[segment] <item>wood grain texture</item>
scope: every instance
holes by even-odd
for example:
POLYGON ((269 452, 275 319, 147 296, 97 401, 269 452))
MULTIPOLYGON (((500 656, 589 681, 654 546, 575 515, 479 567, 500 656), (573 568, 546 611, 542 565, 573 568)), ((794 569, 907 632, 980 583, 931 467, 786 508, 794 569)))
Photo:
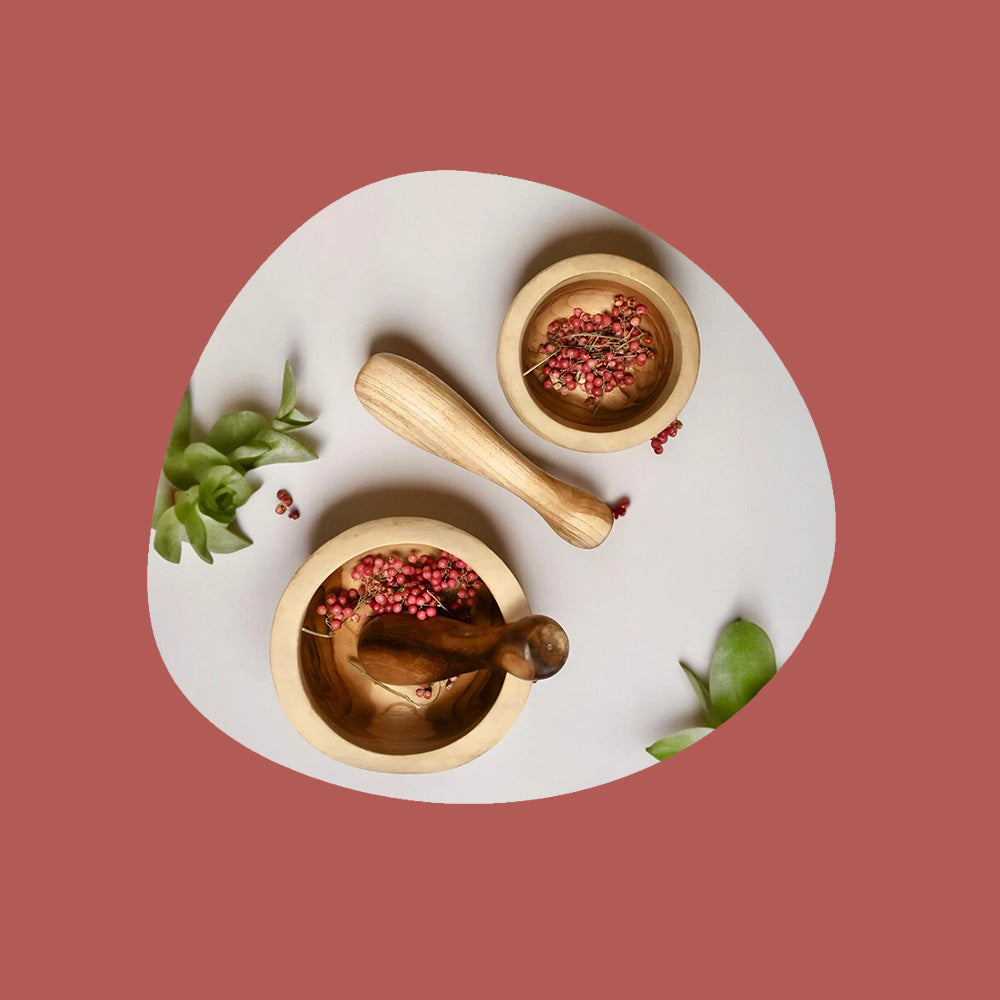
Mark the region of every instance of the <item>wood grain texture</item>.
POLYGON ((382 687, 356 667, 359 637, 366 623, 349 621, 331 637, 316 609, 327 592, 351 587, 350 569, 367 554, 447 551, 474 567, 485 587, 477 599, 473 625, 483 632, 530 617, 532 612, 516 579, 501 559, 478 539, 450 525, 426 518, 400 517, 371 521, 351 528, 324 544, 303 563, 282 594, 272 626, 270 652, 272 678, 282 708, 298 732, 321 752, 338 761, 368 770, 401 773, 427 773, 457 767, 482 754, 504 736, 519 714, 533 685, 492 662, 463 674, 449 690, 440 690, 432 701, 423 702, 415 697, 416 678, 393 688, 407 693, 409 701, 382 687))
POLYGON ((665 277, 634 260, 611 254, 586 254, 563 259, 534 276, 515 296, 501 326, 497 350, 498 377, 504 393, 513 410, 529 428, 551 442, 577 451, 602 453, 623 450, 648 441, 677 417, 693 391, 700 364, 700 336, 693 316, 683 297, 665 277), (543 388, 544 368, 535 367, 543 356, 537 347, 548 340, 548 323, 572 315, 574 307, 589 313, 608 310, 615 294, 634 295, 650 308, 643 325, 654 337, 655 356, 647 366, 633 368, 635 384, 602 397, 596 415, 585 405, 586 393, 581 387, 566 396, 543 388))
POLYGON ((487 626, 440 617, 421 621, 407 614, 389 614, 370 619, 358 637, 357 659, 367 675, 385 683, 406 685, 434 683, 481 670, 504 670, 529 682, 553 676, 565 663, 569 650, 569 641, 563 629, 549 617, 536 615, 498 626, 487 626))
POLYGON ((355 391, 363 406, 387 428, 420 448, 494 482, 532 506, 563 539, 581 548, 593 548, 605 541, 614 518, 607 503, 586 490, 569 485, 541 470, 513 447, 473 407, 444 382, 416 363, 392 354, 377 354, 367 361, 356 378, 355 391))
MULTIPOLYGON (((361 656, 362 636, 379 620, 363 610, 357 623, 350 619, 333 635, 315 609, 328 593, 350 588, 350 570, 368 551, 351 557, 324 580, 311 598, 303 620, 310 631, 299 634, 299 655, 303 688, 313 708, 331 729, 361 748, 380 754, 395 755, 420 754, 445 748, 483 721, 498 698, 504 678, 499 665, 485 661, 463 673, 462 683, 436 692, 435 700, 424 703, 415 697, 415 686, 430 682, 405 669, 409 658, 420 658, 416 644, 396 652, 392 677, 372 674, 361 656), (377 681, 392 685, 392 692, 379 685, 377 681)), ((478 634, 504 628, 504 620, 488 588, 477 594, 474 621, 465 627, 478 634)), ((405 556, 411 551, 438 557, 441 549, 420 545, 388 549, 382 545, 370 554, 405 556)), ((405 619, 417 625, 427 625, 406 614, 405 619)))

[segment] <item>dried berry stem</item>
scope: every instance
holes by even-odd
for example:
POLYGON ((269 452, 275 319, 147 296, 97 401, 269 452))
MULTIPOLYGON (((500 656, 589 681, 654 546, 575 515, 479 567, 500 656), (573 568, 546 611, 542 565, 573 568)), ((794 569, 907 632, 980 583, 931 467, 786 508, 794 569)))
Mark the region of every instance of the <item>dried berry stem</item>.
POLYGON ((549 360, 549 356, 545 354, 542 359, 526 371, 522 373, 522 376, 526 376, 530 374, 538 368, 549 360))
POLYGON ((354 658, 348 660, 348 663, 375 684, 389 692, 403 699, 415 707, 419 708, 422 706, 416 702, 403 692, 398 691, 367 673, 354 658))
POLYGON ((654 334, 642 327, 642 319, 650 309, 633 296, 615 295, 612 309, 591 314, 574 307, 572 316, 551 321, 546 327, 546 339, 536 347, 543 357, 522 375, 527 376, 543 365, 542 386, 564 396, 580 389, 586 394, 586 404, 595 408, 606 394, 634 384, 633 366, 642 367, 656 355, 654 334))

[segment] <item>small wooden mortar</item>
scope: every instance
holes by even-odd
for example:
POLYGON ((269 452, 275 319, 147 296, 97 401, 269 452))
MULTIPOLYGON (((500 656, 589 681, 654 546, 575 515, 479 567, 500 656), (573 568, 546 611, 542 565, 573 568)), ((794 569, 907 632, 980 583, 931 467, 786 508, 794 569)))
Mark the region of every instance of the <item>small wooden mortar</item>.
POLYGON ((515 297, 502 323, 497 346, 498 375, 502 389, 513 410, 529 428, 555 444, 583 452, 609 452, 627 449, 650 439, 676 419, 692 393, 700 365, 700 340, 694 319, 683 297, 663 276, 637 262, 612 254, 589 254, 568 258, 547 268, 530 280, 515 297), (586 393, 582 388, 565 395, 543 387, 544 366, 536 367, 544 355, 537 348, 548 340, 547 327, 551 321, 571 316, 575 307, 586 313, 609 311, 615 295, 634 296, 649 307, 642 326, 654 336, 654 356, 644 367, 633 366, 634 384, 601 397, 596 412, 585 405, 586 393))

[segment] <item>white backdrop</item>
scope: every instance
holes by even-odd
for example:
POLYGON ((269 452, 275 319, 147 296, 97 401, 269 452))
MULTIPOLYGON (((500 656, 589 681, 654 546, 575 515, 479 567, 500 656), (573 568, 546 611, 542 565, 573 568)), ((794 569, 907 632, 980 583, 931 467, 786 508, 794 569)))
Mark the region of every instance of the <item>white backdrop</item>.
POLYGON ((782 665, 805 633, 823 597, 835 549, 834 501, 822 447, 804 402, 786 370, 758 329, 715 281, 665 242, 602 206, 536 183, 485 174, 437 172, 391 178, 355 192, 323 210, 288 238, 245 285, 214 332, 191 379, 195 423, 205 430, 222 413, 245 407, 276 412, 284 360, 291 358, 298 378, 300 409, 320 419, 301 435, 320 455, 314 463, 270 466, 249 475, 262 485, 237 518, 254 545, 205 565, 186 545, 181 565, 168 564, 149 549, 148 588, 152 628, 163 659, 178 686, 204 716, 240 743, 272 760, 319 779, 370 793, 434 802, 499 802, 563 794, 617 779, 655 763, 643 747, 679 728, 698 723, 696 699, 676 662, 680 658, 705 673, 720 629, 739 613, 767 629, 782 665), (353 523, 396 513, 435 517, 470 531, 496 550, 518 576, 535 612, 555 617, 571 637, 571 657, 558 676, 535 685, 520 719, 493 750, 456 770, 431 775, 389 775, 358 770, 328 759, 297 734, 278 705, 270 677, 267 645, 274 608, 291 575, 317 546, 353 523), (570 254, 602 251, 628 255, 663 273, 687 299, 700 329, 703 358, 698 383, 682 417, 685 427, 658 458, 646 444, 613 455, 583 455, 554 446, 528 432, 505 403, 495 370, 496 335, 507 307, 521 285, 543 267, 570 254), (353 378, 371 352, 403 353, 432 369, 468 398, 496 428, 541 466, 612 501, 627 494, 633 505, 598 550, 577 550, 557 537, 535 512, 502 490, 409 445, 375 422, 353 397, 353 378), (302 516, 296 523, 274 515, 275 493, 280 486, 291 490, 302 516))

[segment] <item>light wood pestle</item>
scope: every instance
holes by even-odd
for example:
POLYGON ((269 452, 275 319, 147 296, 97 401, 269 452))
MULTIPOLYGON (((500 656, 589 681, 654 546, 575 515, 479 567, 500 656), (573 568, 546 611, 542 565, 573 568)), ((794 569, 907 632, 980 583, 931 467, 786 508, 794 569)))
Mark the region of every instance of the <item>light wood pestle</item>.
POLYGON ((464 399, 435 375, 413 362, 393 354, 381 353, 369 359, 356 377, 355 391, 363 406, 386 427, 416 446, 500 485, 533 507, 562 538, 577 546, 590 549, 602 543, 609 533, 614 519, 608 504, 593 494, 552 477, 530 462, 493 428, 464 399))

